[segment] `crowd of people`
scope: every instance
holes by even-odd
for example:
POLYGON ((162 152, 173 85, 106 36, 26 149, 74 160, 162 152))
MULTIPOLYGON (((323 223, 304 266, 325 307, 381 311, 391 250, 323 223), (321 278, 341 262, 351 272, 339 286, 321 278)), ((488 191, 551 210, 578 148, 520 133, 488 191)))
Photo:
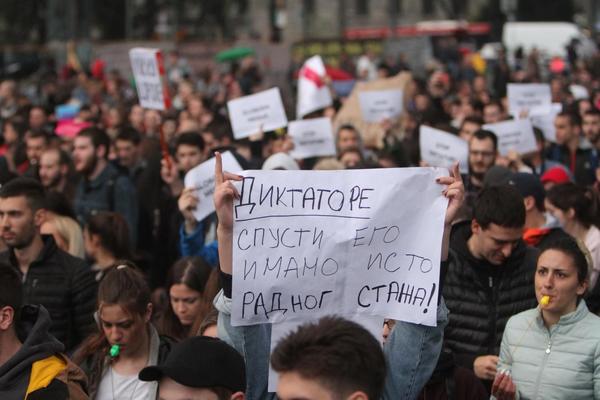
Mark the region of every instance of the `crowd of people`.
MULTIPOLYGON (((457 52, 451 64, 436 62, 425 79, 414 78, 405 89, 405 109, 399 120, 382 120, 383 141, 377 146, 365 142, 358 126, 340 123, 334 132, 337 156, 296 160, 289 153, 294 145, 284 129, 235 140, 227 113, 227 101, 268 88, 264 72, 251 55, 221 72, 210 69, 195 71, 174 52, 165 59, 172 107, 162 112, 140 107, 133 88, 118 70, 106 71, 94 63, 89 70, 70 68, 38 74, 34 90, 22 91, 18 81, 0 81, 0 397, 8 399, 284 399, 489 399, 600 399, 600 214, 600 51, 591 60, 572 55, 562 71, 550 71, 536 52, 510 65, 503 51, 481 71, 470 52, 457 52), (271 353, 269 325, 231 326, 233 201, 239 195, 232 183, 242 178, 222 169, 221 154, 229 150, 242 168, 278 170, 426 167, 420 156, 419 129, 423 124, 449 132, 468 142, 468 173, 460 175, 458 165, 437 182, 449 200, 444 229, 436 327, 386 320, 377 338, 359 324, 334 315, 305 324, 282 339, 271 353), (550 143, 536 126, 536 152, 500 156, 497 136, 482 125, 529 115, 508 115, 506 84, 539 82, 547 75, 553 101, 563 107, 553 120, 557 140, 550 143), (199 201, 196 187, 184 187, 185 174, 213 156, 216 162, 214 202, 216 211, 199 222, 193 215, 199 201), (278 375, 277 393, 268 392, 269 365, 278 375)), ((358 80, 382 79, 410 68, 410 61, 376 60, 370 53, 348 71, 358 80)), ((335 117, 347 98, 335 95, 332 105, 304 117, 335 117)))

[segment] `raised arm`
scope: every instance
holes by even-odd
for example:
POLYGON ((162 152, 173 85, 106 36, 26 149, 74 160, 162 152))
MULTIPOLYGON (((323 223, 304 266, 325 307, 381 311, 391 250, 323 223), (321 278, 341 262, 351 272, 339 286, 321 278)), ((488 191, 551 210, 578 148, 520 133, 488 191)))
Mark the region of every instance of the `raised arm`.
POLYGON ((460 173, 458 163, 455 163, 450 172, 452 173, 447 177, 441 177, 437 179, 437 183, 448 186, 443 191, 444 196, 450 200, 446 211, 444 231, 442 243, 442 249, 441 260, 446 261, 448 257, 450 239, 450 235, 452 224, 456 216, 462 205, 464 197, 464 185, 460 173))

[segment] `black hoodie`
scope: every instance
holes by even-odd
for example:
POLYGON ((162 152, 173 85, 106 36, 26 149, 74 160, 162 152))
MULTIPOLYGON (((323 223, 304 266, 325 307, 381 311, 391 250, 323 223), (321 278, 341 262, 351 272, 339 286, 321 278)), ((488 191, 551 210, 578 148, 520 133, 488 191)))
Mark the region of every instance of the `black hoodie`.
POLYGON ((62 343, 49 333, 51 322, 48 311, 43 306, 24 306, 21 311, 21 317, 18 332, 19 338, 23 344, 17 353, 5 363, 0 366, 0 398, 9 400, 16 399, 23 399, 29 383, 32 364, 37 361, 41 360, 63 351, 64 347, 62 343))

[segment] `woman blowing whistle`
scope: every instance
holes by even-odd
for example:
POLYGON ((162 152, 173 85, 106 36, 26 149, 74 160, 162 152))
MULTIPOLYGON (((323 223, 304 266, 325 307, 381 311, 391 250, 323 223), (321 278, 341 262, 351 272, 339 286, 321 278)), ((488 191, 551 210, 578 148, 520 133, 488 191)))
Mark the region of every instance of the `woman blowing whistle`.
POLYGON ((491 390, 497 400, 512 399, 600 399, 600 318, 589 312, 583 297, 588 287, 588 259, 574 239, 568 238, 552 243, 540 253, 535 274, 535 290, 540 306, 509 318, 502 341, 497 375, 491 390))

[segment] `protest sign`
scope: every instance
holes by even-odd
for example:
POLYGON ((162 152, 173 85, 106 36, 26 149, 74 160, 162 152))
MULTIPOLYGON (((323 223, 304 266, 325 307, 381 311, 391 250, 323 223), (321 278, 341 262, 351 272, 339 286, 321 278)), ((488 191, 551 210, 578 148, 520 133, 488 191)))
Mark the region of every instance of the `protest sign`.
POLYGON ((501 156, 506 156, 512 150, 520 154, 524 154, 537 151, 537 146, 531 122, 529 119, 520 119, 516 120, 510 120, 492 124, 483 125, 483 129, 489 130, 495 133, 498 138, 498 150, 501 156))
POLYGON ((420 145, 421 159, 426 162, 431 166, 450 168, 458 160, 461 173, 468 173, 468 143, 463 139, 450 133, 423 125, 421 125, 419 139, 420 145))
POLYGON ((332 127, 331 119, 327 117, 317 118, 290 122, 288 126, 288 135, 293 139, 294 147, 290 154, 294 159, 302 159, 311 157, 328 156, 336 156, 335 142, 332 127))
MULTIPOLYGON (((196 189, 196 194, 198 198, 198 204, 193 213, 197 221, 201 221, 214 211, 213 195, 215 187, 214 179, 215 163, 214 157, 189 170, 184 179, 184 184, 186 188, 192 187, 196 189)), ((231 152, 228 151, 222 154, 223 170, 234 173, 242 171, 241 167, 231 152)))
POLYGON ((236 326, 297 320, 309 320, 331 314, 350 315, 363 313, 434 326, 436 322, 439 269, 444 218, 447 201, 434 179, 449 172, 443 168, 398 168, 392 169, 340 171, 245 171, 243 181, 236 183, 240 198, 234 202, 233 261, 233 294, 232 324, 236 326))
POLYGON ((303 116, 312 112, 326 107, 332 104, 332 99, 329 87, 325 84, 326 70, 324 64, 320 56, 316 55, 307 60, 299 71, 298 82, 298 91, 296 115, 299 120, 303 116))
POLYGON ((403 104, 403 93, 401 90, 393 89, 391 90, 383 90, 359 92, 359 97, 360 107, 363 118, 364 121, 377 123, 382 121, 385 119, 394 119, 401 115, 403 104))
POLYGON ((533 126, 539 128, 543 132, 545 140, 552 142, 556 142, 556 132, 554 122, 556 115, 562 111, 562 103, 552 103, 551 112, 552 113, 540 115, 534 115, 529 117, 531 121, 533 126))
POLYGON ((164 82, 165 71, 160 50, 156 49, 142 48, 134 48, 129 51, 129 55, 132 69, 134 74, 135 82, 140 104, 142 107, 151 109, 164 110, 170 108, 170 101, 167 88, 164 82))
POLYGON ((235 139, 240 139, 258 133, 261 129, 264 132, 287 126, 288 123, 280 93, 279 88, 272 88, 261 92, 229 101, 227 105, 230 120, 235 139))
POLYGON ((509 113, 516 118, 520 116, 522 112, 527 111, 529 116, 538 115, 542 115, 550 113, 551 109, 551 90, 549 84, 508 84, 507 91, 509 107, 509 113))
MULTIPOLYGON (((361 325, 366 329, 381 343, 382 339, 383 323, 384 319, 380 317, 375 317, 357 314, 349 316, 340 316, 361 325)), ((298 328, 305 322, 301 321, 291 321, 272 325, 271 333, 270 354, 272 354, 279 341, 298 328)), ((276 392, 278 380, 278 376, 269 363, 268 392, 276 392)))

